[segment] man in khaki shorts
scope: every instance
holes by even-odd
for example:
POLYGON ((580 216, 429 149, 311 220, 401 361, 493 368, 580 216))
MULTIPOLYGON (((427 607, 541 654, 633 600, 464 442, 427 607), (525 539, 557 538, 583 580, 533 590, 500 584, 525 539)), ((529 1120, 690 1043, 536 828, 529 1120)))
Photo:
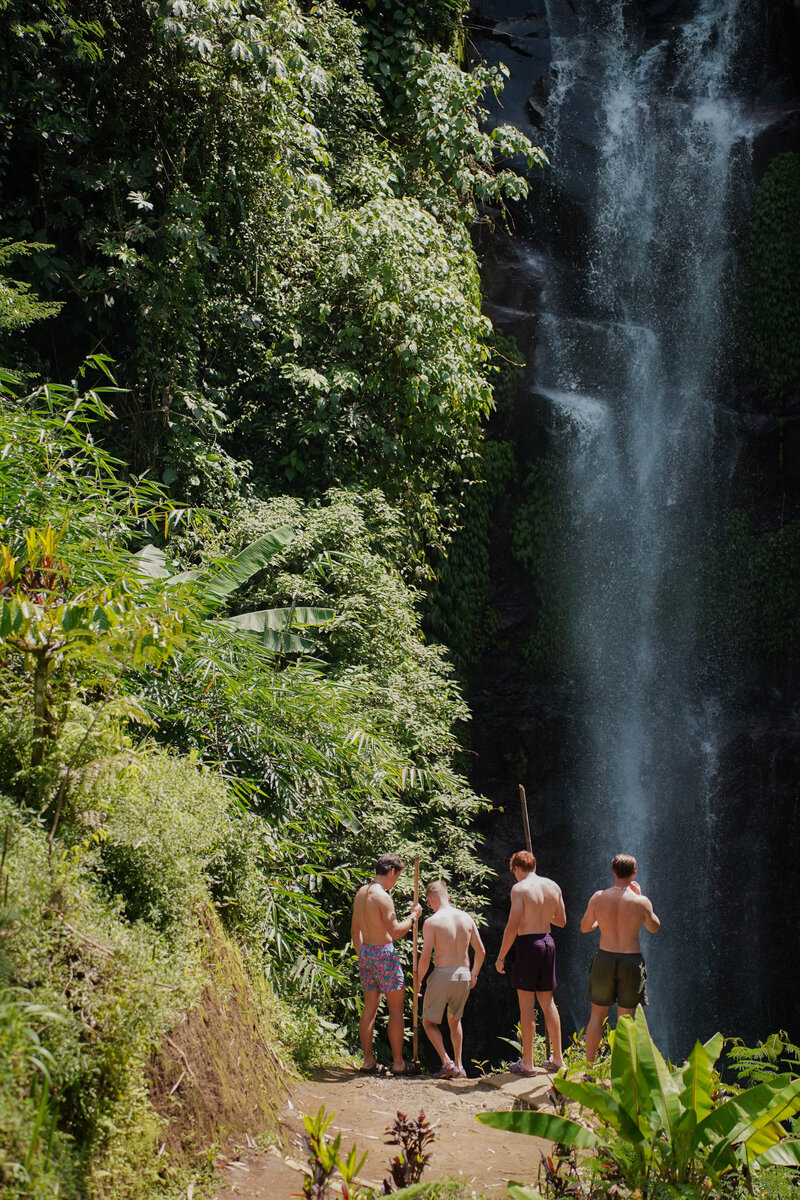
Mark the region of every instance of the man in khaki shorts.
POLYGON ((619 1015, 633 1016, 637 1005, 648 1003, 646 989, 646 969, 639 943, 639 934, 642 927, 655 934, 661 926, 649 899, 644 896, 634 878, 637 870, 637 861, 632 855, 616 854, 611 865, 614 882, 610 888, 593 893, 580 924, 581 931, 585 933, 600 928, 600 943, 591 965, 587 996, 591 1003, 591 1015, 586 1031, 586 1062, 592 1064, 597 1052, 610 1006, 616 1001, 619 1015))
POLYGON ((434 970, 427 982, 423 1010, 423 1028, 440 1057, 443 1066, 435 1073, 435 1078, 450 1078, 465 1077, 462 1059, 463 1039, 462 1016, 470 990, 474 987, 485 957, 485 950, 473 918, 450 903, 447 888, 443 882, 437 881, 427 885, 427 897, 434 914, 423 923, 423 945, 414 986, 417 990, 430 965, 432 954, 435 962, 434 970), (451 1060, 446 1052, 440 1026, 446 1006, 454 1056, 451 1060), (473 965, 470 970, 469 953, 470 945, 474 953, 473 965))

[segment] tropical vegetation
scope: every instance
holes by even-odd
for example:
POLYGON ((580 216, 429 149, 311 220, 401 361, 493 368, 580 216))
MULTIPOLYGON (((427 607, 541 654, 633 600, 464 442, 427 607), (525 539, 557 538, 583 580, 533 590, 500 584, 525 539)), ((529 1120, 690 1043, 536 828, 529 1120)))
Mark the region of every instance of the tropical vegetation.
MULTIPOLYGON (((124 1199, 184 1195, 208 1177, 214 1150, 237 1131, 232 1093, 245 1091, 249 1119, 269 1130, 278 1078, 353 1048, 357 1010, 346 912, 378 849, 390 848, 447 878, 458 901, 479 912, 487 869, 479 861, 474 819, 486 803, 467 783, 469 716, 461 681, 497 632, 487 593, 493 509, 517 472, 511 443, 486 440, 487 420, 523 370, 517 354, 485 318, 472 230, 476 222, 501 221, 546 159, 517 129, 485 127, 484 97, 502 90, 504 70, 466 62, 463 0, 0 0, 0 598, 0 1190, 4 1196, 124 1199), (203 1106, 203 1085, 181 1039, 201 1038, 212 1028, 215 1112, 203 1106), (216 1050, 250 1039, 230 1061, 216 1050)), ((547 560, 558 532, 552 479, 534 469, 530 505, 512 531, 515 553, 534 576, 543 610, 555 597, 547 560)), ((752 294, 763 284, 758 236, 793 205, 794 165, 779 166, 753 228, 752 294)), ((767 379, 778 403, 789 384, 793 313, 790 280, 784 309, 768 331, 752 324, 754 362, 775 332, 783 361, 767 379)), ((559 631, 555 622, 527 647, 532 662, 552 662, 559 631)))
MULTIPOLYGON (((234 1103, 209 1116, 189 1040, 222 1020, 210 1054, 220 1097, 248 1088, 251 1118, 270 1128, 274 1064, 266 1060, 263 1082, 238 1075, 268 1045, 302 1065, 349 1051, 357 1018, 347 920, 351 894, 386 847, 448 876, 457 896, 479 910, 484 876, 470 823, 483 804, 464 776, 468 713, 446 646, 429 640, 435 583, 469 510, 492 494, 482 436, 498 373, 469 228, 527 190, 524 171, 545 159, 517 130, 483 128, 482 96, 503 86, 502 71, 464 63, 461 0, 344 3, 285 0, 3 0, 0 11, 5 83, 0 100, 0 658, 0 1190, 9 1197, 182 1195, 208 1171, 209 1153, 234 1130, 234 1103), (221 1060, 219 1046, 255 1038, 238 1063, 221 1060)), ((476 648, 491 627, 482 575, 461 554, 476 648)))
MULTIPOLYGON (((783 1124, 800 1111, 800 1078, 795 1074, 777 1074, 723 1099, 715 1066, 724 1046, 721 1033, 704 1043, 697 1042, 687 1061, 678 1069, 667 1063, 653 1041, 641 1006, 634 1017, 621 1017, 613 1034, 609 1084, 557 1076, 553 1082, 559 1094, 579 1105, 579 1117, 536 1111, 480 1113, 477 1119, 491 1126, 550 1139, 562 1146, 593 1151, 570 1184, 575 1196, 640 1195, 646 1200, 662 1195, 703 1195, 723 1189, 725 1178, 739 1172, 749 1180, 753 1172, 770 1165, 800 1167, 800 1140, 789 1136, 783 1124)), ((533 1189, 516 1188, 517 1200, 527 1200, 537 1194, 533 1189)))

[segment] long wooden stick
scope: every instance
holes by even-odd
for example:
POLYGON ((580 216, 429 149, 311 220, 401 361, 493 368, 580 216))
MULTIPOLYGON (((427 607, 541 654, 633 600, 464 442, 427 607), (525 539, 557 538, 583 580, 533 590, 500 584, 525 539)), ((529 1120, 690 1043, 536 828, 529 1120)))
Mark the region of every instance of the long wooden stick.
POLYGON ((527 850, 532 853, 532 842, 527 805, 525 788, 520 783, 519 788, 524 833, 527 850))
MULTIPOLYGON (((417 984, 418 952, 418 918, 415 917, 413 923, 412 942, 413 1000, 413 1063, 418 1062, 418 988, 417 984)), ((420 857, 416 854, 415 859, 414 888, 414 906, 418 905, 419 887, 419 871, 420 857)))

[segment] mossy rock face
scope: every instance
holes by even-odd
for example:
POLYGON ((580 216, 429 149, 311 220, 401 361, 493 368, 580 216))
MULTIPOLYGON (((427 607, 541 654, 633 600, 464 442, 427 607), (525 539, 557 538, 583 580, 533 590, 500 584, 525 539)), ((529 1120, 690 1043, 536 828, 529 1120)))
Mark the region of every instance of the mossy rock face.
POLYGON ((763 390, 768 407, 779 411, 796 388, 800 374, 800 157, 791 151, 775 156, 770 163, 755 193, 751 227, 743 247, 741 283, 747 340, 753 372, 763 390))
POLYGON ((208 1157, 211 1150, 251 1137, 277 1133, 278 1117, 290 1069, 280 1058, 274 1031, 273 1001, 265 985, 258 989, 247 974, 240 951, 227 937, 214 910, 208 905, 200 911, 203 963, 210 979, 196 1007, 167 1036, 146 1070, 152 1106, 165 1123, 161 1139, 173 1155, 189 1161, 208 1157))

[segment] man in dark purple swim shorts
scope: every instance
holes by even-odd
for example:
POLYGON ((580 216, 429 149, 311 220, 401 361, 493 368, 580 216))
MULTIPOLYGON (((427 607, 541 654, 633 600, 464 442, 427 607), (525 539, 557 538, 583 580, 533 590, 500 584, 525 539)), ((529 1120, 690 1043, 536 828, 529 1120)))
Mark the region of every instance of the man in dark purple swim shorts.
POLYGON ((398 921, 389 892, 395 885, 404 867, 402 860, 394 854, 384 854, 378 859, 373 880, 360 888, 355 897, 351 927, 352 943, 358 954, 359 975, 364 992, 364 1005, 359 1025, 359 1033, 364 1058, 363 1073, 375 1073, 380 1070, 372 1051, 375 1022, 381 998, 385 994, 389 1012, 388 1033, 393 1055, 392 1074, 402 1074, 407 1069, 403 1056, 404 1023, 403 1019, 404 975, 393 941, 407 934, 423 910, 417 903, 404 921, 398 921))
POLYGON ((545 1070, 556 1071, 564 1067, 561 1043, 560 1019, 553 995, 557 985, 555 969, 555 947, 550 932, 551 923, 561 927, 567 923, 561 890, 555 882, 536 873, 536 859, 530 851, 519 851, 512 856, 509 864, 517 882, 511 889, 511 908, 496 966, 498 972, 505 975, 505 956, 514 945, 514 962, 510 978, 517 991, 520 1010, 520 1027, 523 1053, 521 1059, 510 1065, 511 1072, 526 1076, 534 1074, 533 1045, 535 1030, 535 1008, 537 1000, 542 1010, 552 1047, 552 1057, 544 1064, 545 1070))
POLYGON ((555 944, 550 933, 542 934, 518 934, 514 943, 514 959, 511 971, 511 982, 516 989, 533 992, 553 992, 557 986, 555 963, 555 944))

